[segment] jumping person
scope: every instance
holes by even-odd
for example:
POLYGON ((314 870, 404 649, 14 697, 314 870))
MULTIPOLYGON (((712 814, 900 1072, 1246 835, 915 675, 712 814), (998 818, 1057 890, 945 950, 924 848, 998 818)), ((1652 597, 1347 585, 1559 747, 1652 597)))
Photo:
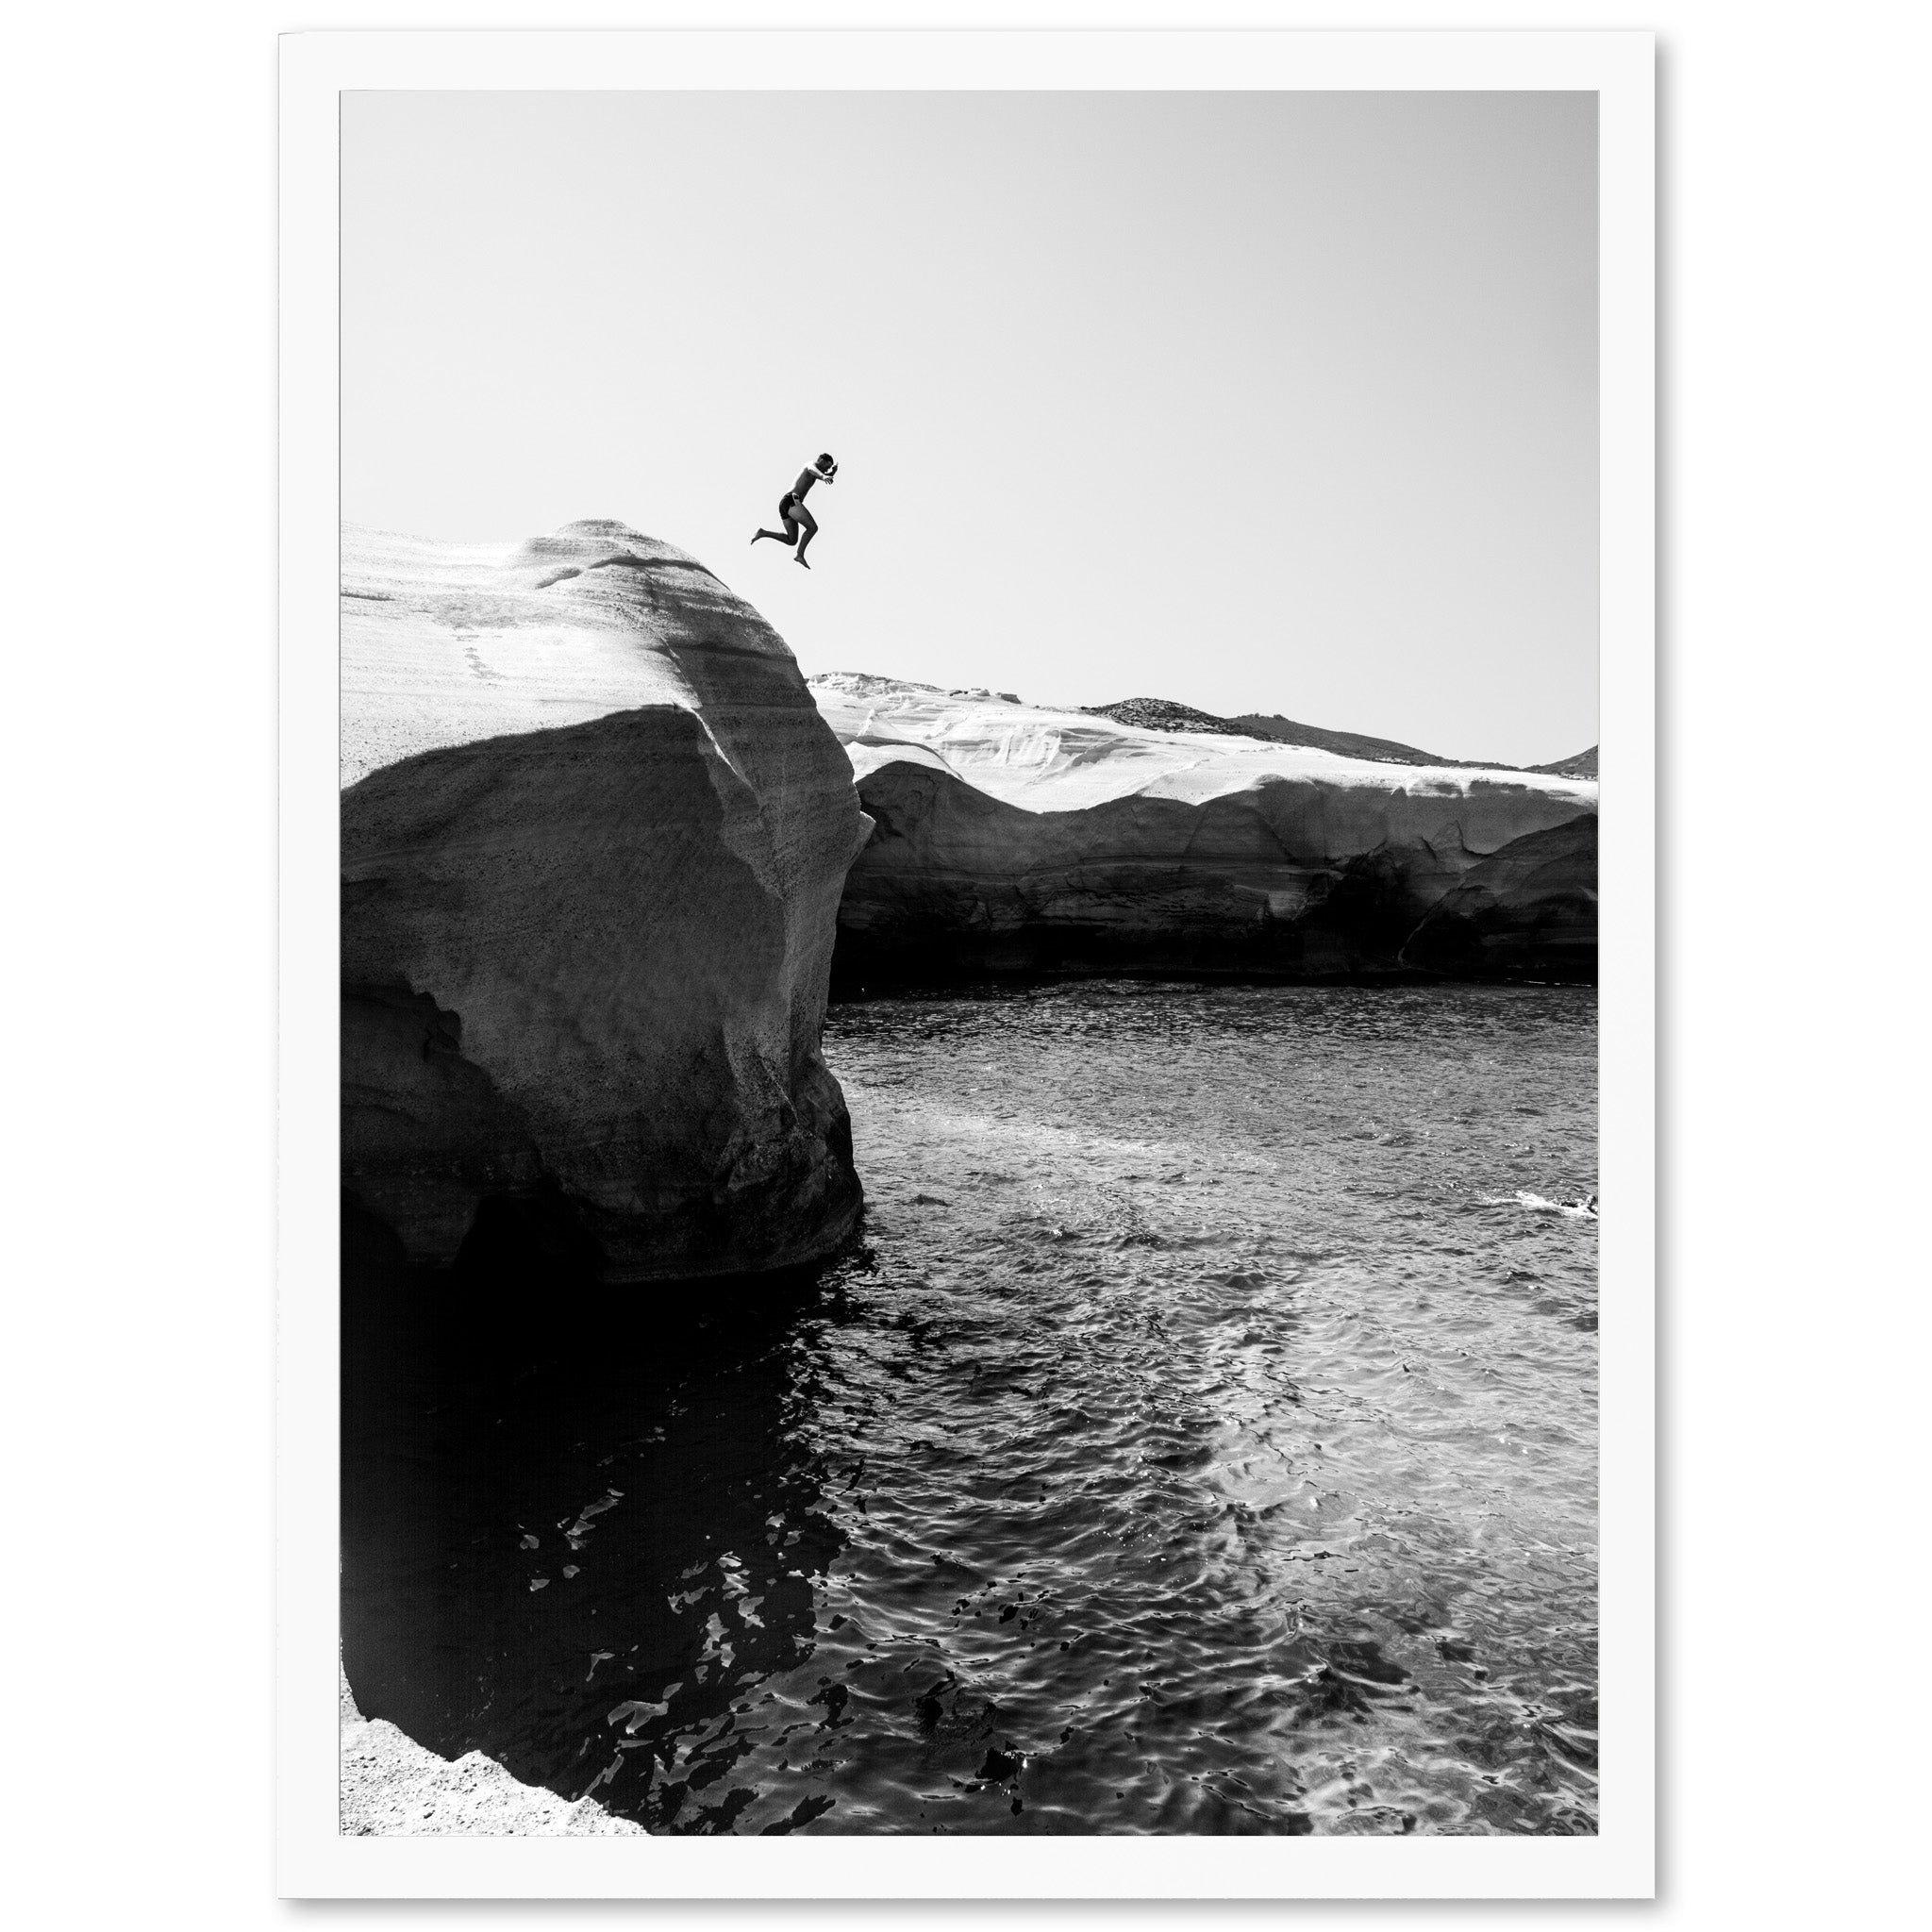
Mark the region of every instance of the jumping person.
POLYGON ((796 544, 795 562, 809 569, 805 552, 819 527, 803 501, 813 485, 822 480, 828 484, 835 480, 837 465, 830 454, 822 453, 813 464, 802 469, 792 488, 780 499, 778 509, 784 527, 782 532, 759 528, 750 541, 770 539, 790 546, 796 544))

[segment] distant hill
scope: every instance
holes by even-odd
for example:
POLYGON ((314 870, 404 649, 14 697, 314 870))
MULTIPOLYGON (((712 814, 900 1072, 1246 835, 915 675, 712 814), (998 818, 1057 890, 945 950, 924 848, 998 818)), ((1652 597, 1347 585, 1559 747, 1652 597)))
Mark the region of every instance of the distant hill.
POLYGON ((1417 765, 1450 766, 1481 762, 1447 758, 1395 741, 1304 724, 1278 715, 1245 714, 1230 722, 1245 735, 1331 751, 1341 755, 1377 761, 1417 765))
POLYGON ((1449 766, 1480 762, 1441 758, 1409 746, 1363 735, 1308 726, 1277 715, 1247 714, 1233 718, 1219 717, 1173 701, 1138 696, 1105 706, 1082 708, 1088 712, 1135 728, 1213 733, 1271 740, 1370 760, 1424 766, 1449 766))
POLYGON ((1593 780, 1598 777, 1598 746, 1593 745, 1585 751, 1557 762, 1525 768, 1543 774, 1590 778, 1593 780))
POLYGON ((1138 696, 1103 706, 1082 708, 1085 711, 1134 728, 1213 733, 1271 740, 1365 760, 1420 766, 1527 771, 1548 775, 1596 778, 1597 746, 1556 763, 1527 767, 1509 766, 1501 761, 1447 758, 1393 741, 1304 724, 1276 714, 1246 714, 1225 719, 1173 701, 1138 696))
POLYGON ((1251 736, 1239 722, 1217 717, 1175 702, 1154 698, 1137 697, 1104 706, 1080 708, 1088 714, 1101 716, 1133 728, 1203 732, 1237 736, 1251 736))

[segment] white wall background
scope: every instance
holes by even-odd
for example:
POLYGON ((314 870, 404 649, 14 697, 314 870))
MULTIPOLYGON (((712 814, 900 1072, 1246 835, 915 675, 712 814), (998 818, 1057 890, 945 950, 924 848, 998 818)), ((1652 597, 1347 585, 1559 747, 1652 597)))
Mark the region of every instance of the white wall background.
MULTIPOLYGON (((255 4, 46 9, 15 24, 6 142, 9 425, 9 1893, 24 1924, 238 1928, 311 1916, 271 1900, 268 1707, 273 1185, 273 29, 380 23, 384 9, 312 0, 298 17, 255 4)), ((1912 858, 1924 698, 1924 8, 1855 0, 1493 0, 1480 24, 1657 26, 1663 35, 1665 921, 1663 1906, 1648 1923, 1711 1928, 1906 1924, 1921 1903, 1924 918, 1912 858)), ((413 0, 407 25, 526 23, 497 0, 413 0)), ((1298 1908, 1296 1921, 1352 1927, 1420 1920, 1428 1907, 1298 1908)), ((1230 20, 1378 24, 1363 8, 1215 9, 1230 20)), ((655 1910, 653 1924, 768 1924, 763 1907, 655 1910)), ((559 1922, 561 1908, 446 1909, 468 1924, 559 1922)), ((1571 1911, 1447 1908, 1472 1924, 1572 1922, 1571 1911)), ((803 1907, 819 1924, 906 1922, 899 1908, 803 1907)), ((571 17, 636 24, 648 6, 580 0, 571 17)), ((1465 24, 1463 9, 1410 0, 1401 25, 1465 24)), ((921 11, 845 0, 844 23, 921 11)))

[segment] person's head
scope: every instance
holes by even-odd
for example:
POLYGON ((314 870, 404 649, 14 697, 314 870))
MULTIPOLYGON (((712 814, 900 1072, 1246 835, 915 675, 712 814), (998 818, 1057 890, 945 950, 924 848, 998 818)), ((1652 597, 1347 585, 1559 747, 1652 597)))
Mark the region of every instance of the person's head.
POLYGON ((821 474, 828 475, 837 467, 833 457, 827 453, 821 453, 816 459, 815 467, 821 474))

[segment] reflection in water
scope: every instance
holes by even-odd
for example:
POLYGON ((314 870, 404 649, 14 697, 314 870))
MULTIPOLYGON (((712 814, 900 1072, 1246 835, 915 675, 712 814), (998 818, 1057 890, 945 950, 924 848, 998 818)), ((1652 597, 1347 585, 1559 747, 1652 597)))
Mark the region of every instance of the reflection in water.
POLYGON ((871 1203, 863 1240, 816 1275, 666 1291, 590 1290, 533 1252, 438 1288, 408 1276, 358 1228, 345 1305, 344 1663, 360 1705, 443 1755, 479 1747, 522 1778, 671 1831, 1368 1833, 1594 1830, 1595 1222, 1531 1208, 1594 1192, 1594 996, 1577 990, 1208 989, 1092 985, 836 1008, 826 1051, 846 1087, 871 1203))

